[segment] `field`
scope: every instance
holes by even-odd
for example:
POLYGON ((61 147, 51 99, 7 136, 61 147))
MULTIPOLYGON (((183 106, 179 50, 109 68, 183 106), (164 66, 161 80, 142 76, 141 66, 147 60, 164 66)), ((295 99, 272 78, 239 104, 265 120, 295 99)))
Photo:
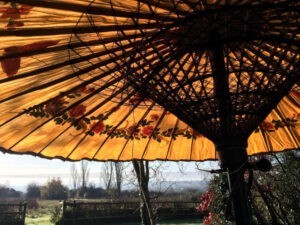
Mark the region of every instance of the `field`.
POLYGON ((27 210, 25 224, 28 225, 52 225, 54 224, 50 222, 51 214, 55 207, 60 206, 60 202, 58 201, 42 200, 44 201, 38 201, 38 207, 35 209, 29 209, 27 210))
MULTIPOLYGON (((35 209, 31 209, 27 210, 25 224, 28 225, 54 225, 50 221, 51 216, 53 211, 55 210, 55 207, 59 207, 61 202, 57 201, 44 200, 42 201, 38 201, 38 207, 35 209)), ((202 225, 204 224, 197 220, 187 221, 180 220, 178 221, 160 221, 156 224, 159 225, 202 225)), ((122 225, 139 225, 139 223, 122 223, 122 225)))

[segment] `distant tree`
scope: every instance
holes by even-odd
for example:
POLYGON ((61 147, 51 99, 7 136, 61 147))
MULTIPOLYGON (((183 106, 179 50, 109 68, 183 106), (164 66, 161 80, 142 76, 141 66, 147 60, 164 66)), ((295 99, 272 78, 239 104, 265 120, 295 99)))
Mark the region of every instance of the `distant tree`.
POLYGON ((112 187, 112 183, 114 175, 113 172, 113 162, 105 162, 102 167, 101 174, 101 178, 105 186, 105 189, 108 193, 109 191, 112 187))
POLYGON ((149 170, 149 161, 145 161, 139 160, 141 161, 134 160, 136 161, 132 161, 132 162, 136 176, 138 181, 140 201, 140 210, 141 224, 144 225, 155 225, 155 217, 152 206, 151 207, 149 188, 148 186, 150 177, 148 176, 150 175, 149 170))
POLYGON ((82 198, 85 195, 86 189, 88 182, 89 178, 89 174, 88 161, 84 160, 81 161, 80 174, 80 179, 81 183, 80 192, 79 194, 82 198))
POLYGON ((123 179, 123 175, 124 165, 122 162, 114 162, 115 171, 115 175, 116 189, 117 193, 116 193, 118 197, 121 195, 123 179))
POLYGON ((118 198, 121 194, 123 181, 123 174, 125 167, 124 168, 124 163, 120 162, 107 162, 103 164, 103 165, 101 173, 101 178, 105 186, 107 193, 114 193, 118 198))
POLYGON ((29 198, 39 198, 41 197, 40 186, 35 183, 31 183, 27 186, 26 193, 26 197, 29 198))
POLYGON ((49 180, 46 185, 41 187, 41 196, 43 199, 56 200, 66 199, 68 195, 68 188, 62 184, 61 179, 59 178, 53 178, 49 180))
POLYGON ((0 185, 0 198, 17 198, 21 197, 21 195, 22 193, 18 191, 17 191, 14 189, 4 185, 0 185))
POLYGON ((88 188, 87 186, 86 189, 85 196, 83 197, 87 198, 91 198, 89 199, 96 198, 100 198, 105 196, 106 195, 106 191, 103 189, 99 187, 97 187, 93 184, 89 184, 88 188))
POLYGON ((77 190, 79 186, 80 182, 80 177, 78 173, 78 171, 75 164, 76 163, 72 163, 70 169, 72 184, 72 188, 73 190, 77 190))

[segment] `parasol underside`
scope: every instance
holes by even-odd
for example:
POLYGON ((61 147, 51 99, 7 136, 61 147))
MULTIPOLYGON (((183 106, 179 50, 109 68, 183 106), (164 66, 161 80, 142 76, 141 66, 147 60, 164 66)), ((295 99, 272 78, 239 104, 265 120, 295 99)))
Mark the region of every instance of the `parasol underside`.
POLYGON ((253 155, 299 148, 300 113, 299 62, 299 1, 189 1, 81 1, 18 1, 3 4, 0 22, 1 60, 2 71, 0 75, 0 103, 1 107, 0 144, 3 152, 35 154, 43 157, 76 160, 84 158, 95 160, 130 160, 135 159, 156 160, 213 160, 217 158, 213 142, 222 138, 248 138, 248 155, 253 155))

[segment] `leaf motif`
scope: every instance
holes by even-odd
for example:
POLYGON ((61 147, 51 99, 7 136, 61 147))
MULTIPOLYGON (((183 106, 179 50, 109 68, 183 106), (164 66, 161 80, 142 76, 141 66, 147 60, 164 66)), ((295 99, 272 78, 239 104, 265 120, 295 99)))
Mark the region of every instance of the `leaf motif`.
POLYGON ((54 120, 56 124, 62 124, 63 120, 62 118, 58 117, 59 118, 55 118, 54 120))

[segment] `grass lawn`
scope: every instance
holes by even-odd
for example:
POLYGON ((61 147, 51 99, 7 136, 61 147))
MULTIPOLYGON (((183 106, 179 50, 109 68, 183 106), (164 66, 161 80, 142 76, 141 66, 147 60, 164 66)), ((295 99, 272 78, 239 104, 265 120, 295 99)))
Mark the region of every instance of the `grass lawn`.
POLYGON ((35 218, 30 217, 26 217, 25 224, 28 225, 52 225, 54 224, 50 222, 50 215, 45 215, 35 218))
MULTIPOLYGON (((174 220, 172 221, 159 221, 158 220, 157 225, 203 225, 202 220, 188 220, 190 221, 184 220, 174 220)), ((122 223, 122 225, 141 225, 138 223, 122 223)))
MULTIPOLYGON (((60 206, 60 201, 43 200, 42 201, 38 201, 38 207, 35 209, 28 209, 26 215, 25 225, 52 225, 54 224, 50 222, 51 214, 55 207, 60 206)), ((158 221, 157 225, 203 225, 202 221, 200 220, 188 220, 190 221, 182 220, 175 220, 173 221, 158 221)), ((141 225, 138 223, 122 223, 122 225, 141 225)))
POLYGON ((25 225, 53 225, 50 221, 51 216, 51 212, 55 209, 54 208, 60 205, 59 201, 43 200, 42 201, 38 201, 38 207, 35 209, 28 209, 26 213, 25 225))

